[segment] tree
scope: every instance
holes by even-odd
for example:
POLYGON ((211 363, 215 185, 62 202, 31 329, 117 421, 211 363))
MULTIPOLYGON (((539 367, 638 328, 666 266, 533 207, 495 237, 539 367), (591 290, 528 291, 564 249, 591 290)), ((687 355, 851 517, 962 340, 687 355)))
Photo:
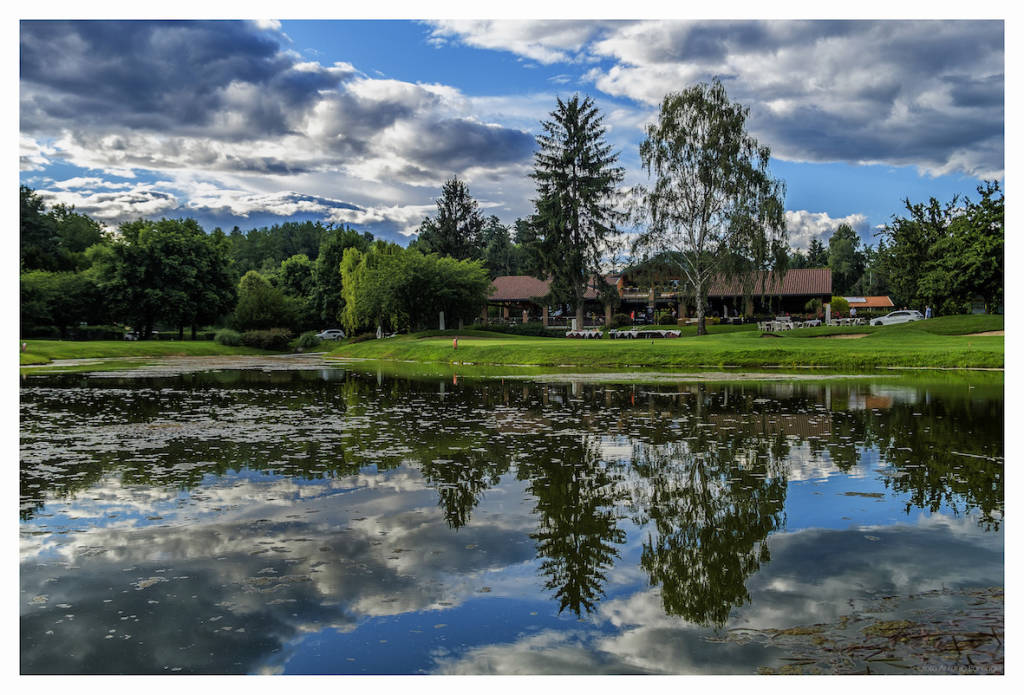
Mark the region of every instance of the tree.
POLYGON ((603 464, 599 443, 592 437, 584 435, 583 439, 571 438, 558 448, 545 451, 519 470, 519 475, 530 479, 528 491, 537 500, 534 510, 539 528, 529 536, 535 542, 540 571, 545 577, 545 588, 553 592, 561 612, 567 608, 578 616, 594 611, 597 603, 603 596, 608 571, 620 554, 619 547, 626 542, 626 532, 620 528, 612 493, 623 477, 618 467, 603 464))
POLYGON ((24 336, 50 325, 59 329, 61 336, 66 337, 68 328, 83 322, 91 324, 101 324, 107 320, 108 309, 104 294, 91 274, 87 272, 53 271, 36 270, 22 273, 20 280, 21 331, 24 336))
POLYGON ((538 236, 537 231, 529 219, 517 218, 514 223, 514 241, 520 257, 520 274, 532 275, 540 278, 544 278, 543 263, 540 245, 542 240, 538 236))
POLYGON ((312 295, 313 283, 313 266, 306 254, 297 254, 281 262, 280 268, 277 275, 278 285, 284 293, 291 296, 304 298, 312 295))
POLYGON ((234 304, 235 294, 230 271, 227 241, 223 234, 216 236, 207 235, 194 219, 162 219, 158 221, 139 220, 123 224, 119 229, 120 235, 107 252, 91 254, 101 286, 107 293, 118 314, 132 323, 144 337, 150 335, 156 322, 162 321, 178 327, 180 339, 185 325, 192 326, 193 338, 197 325, 212 321, 229 311, 234 304))
POLYGON ((850 225, 843 223, 836 230, 829 239, 828 266, 832 270, 833 290, 839 293, 847 293, 851 291, 856 283, 861 277, 865 268, 865 260, 864 255, 860 249, 860 239, 856 232, 850 225))
POLYGON ((513 243, 509 227, 502 225, 496 215, 488 218, 482 233, 482 239, 484 246, 484 251, 483 255, 485 264, 489 270, 492 279, 499 276, 520 274, 523 261, 523 252, 521 248, 513 243))
POLYGON ((424 219, 419 229, 415 247, 425 253, 434 253, 459 259, 479 258, 482 254, 483 248, 482 232, 484 221, 480 213, 478 204, 469 193, 467 185, 454 176, 443 184, 441 195, 436 201, 437 211, 435 218, 428 217, 424 219))
POLYGON ((410 330, 437 326, 438 313, 443 311, 448 321, 471 319, 479 314, 491 289, 490 278, 481 261, 459 260, 434 254, 424 254, 415 249, 404 249, 397 245, 377 242, 366 254, 354 249, 347 250, 341 266, 344 283, 345 305, 342 316, 344 327, 351 333, 377 325, 398 330, 410 330))
POLYGON ((981 297, 992 310, 1002 302, 1004 270, 1004 197, 997 182, 986 182, 977 188, 981 200, 976 202, 957 196, 944 205, 932 197, 927 203, 912 204, 907 198, 904 202, 908 215, 894 218, 881 232, 884 251, 881 243, 879 264, 883 268, 897 304, 918 307, 929 305, 939 308, 939 313, 958 313, 966 311, 975 297, 981 297))
POLYGON ((559 98, 550 119, 541 123, 543 133, 537 137, 539 148, 535 155, 534 179, 537 186, 536 210, 531 224, 537 235, 536 247, 539 251, 541 272, 551 277, 552 299, 573 304, 578 325, 582 325, 584 296, 595 275, 600 273, 602 257, 609 252, 621 213, 616 209, 617 187, 624 179, 624 170, 616 165, 618 156, 604 140, 606 130, 602 116, 590 97, 582 99, 575 95, 565 103, 559 98))
POLYGON ((639 151, 644 169, 653 180, 652 188, 639 187, 635 211, 638 221, 647 221, 647 228, 638 237, 636 246, 658 252, 671 251, 694 296, 699 336, 707 333, 704 319, 708 288, 714 279, 727 273, 726 261, 735 250, 754 246, 770 249, 783 246, 786 240, 785 219, 782 214, 784 191, 782 182, 771 177, 767 169, 771 151, 745 132, 748 108, 730 102, 721 83, 715 79, 711 84, 701 83, 681 92, 665 95, 656 123, 649 125, 639 151))
POLYGON ((825 246, 819 239, 816 238, 811 240, 808 250, 807 259, 807 267, 816 268, 822 268, 828 266, 828 252, 825 246))
POLYGON ((64 270, 83 270, 88 267, 85 252, 88 248, 103 241, 103 227, 86 215, 75 212, 73 207, 58 204, 50 211, 49 215, 53 221, 56 232, 57 252, 59 256, 59 263, 64 270))
POLYGON ((341 265, 345 250, 354 247, 365 251, 372 243, 372 235, 347 228, 328 229, 324 234, 312 272, 313 292, 313 302, 320 319, 330 327, 338 325, 343 307, 341 265))
POLYGON ((46 214, 44 201, 31 189, 25 186, 20 186, 20 262, 23 270, 39 269, 54 270, 57 264, 57 242, 54 220, 46 214))
POLYGON ((290 306, 281 290, 272 286, 261 274, 254 270, 250 270, 241 279, 238 286, 238 300, 232 322, 239 329, 263 329, 287 327, 291 326, 295 319, 290 306))

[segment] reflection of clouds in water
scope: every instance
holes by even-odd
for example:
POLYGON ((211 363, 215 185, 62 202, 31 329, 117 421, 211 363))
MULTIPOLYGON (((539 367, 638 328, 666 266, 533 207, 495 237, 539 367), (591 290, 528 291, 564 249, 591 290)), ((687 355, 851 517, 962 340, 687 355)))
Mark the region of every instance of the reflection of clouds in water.
POLYGON ((445 654, 437 655, 436 673, 446 675, 518 675, 571 673, 580 674, 593 674, 641 673, 606 654, 596 653, 583 634, 561 631, 547 631, 525 637, 515 643, 477 647, 458 657, 452 657, 445 654))
MULTIPOLYGON (((28 671, 88 672, 92 669, 132 672, 161 671, 163 665, 214 672, 246 672, 299 635, 328 628, 350 630, 364 617, 393 615, 457 605, 477 593, 485 576, 532 561, 533 545, 523 541, 530 523, 525 509, 504 503, 484 508, 479 520, 453 534, 434 507, 435 497, 414 471, 395 471, 395 486, 381 485, 371 495, 362 487, 331 498, 293 496, 285 508, 258 501, 294 489, 278 480, 235 480, 233 484, 204 488, 196 509, 186 512, 197 518, 186 526, 102 527, 66 534, 59 544, 22 535, 23 667, 28 671), (127 633, 162 650, 159 656, 143 645, 112 651, 112 643, 127 633), (44 548, 58 551, 61 562, 41 563, 44 548), (57 604, 73 605, 74 619, 56 625, 64 611, 57 604), (86 641, 88 648, 64 652, 69 639, 86 641), (128 632, 107 633, 125 627, 117 610, 133 616, 128 632), (204 661, 177 653, 178 649, 204 654, 204 661), (44 604, 31 605, 32 597, 46 595, 44 604), (54 630, 61 638, 52 640, 45 630, 54 630), (349 525, 349 516, 363 519, 349 525)), ((515 582, 504 582, 502 590, 520 594, 536 590, 515 582)), ((326 491, 350 481, 319 481, 313 485, 326 491)), ((108 482, 106 490, 119 499, 116 482, 108 482)))
MULTIPOLYGON (((1002 541, 997 534, 981 532, 975 520, 934 515, 911 526, 862 528, 848 531, 808 530, 773 535, 769 541, 773 559, 748 581, 751 603, 733 611, 728 627, 763 629, 832 622, 851 610, 849 600, 879 594, 909 594, 940 587, 1001 585, 1002 581, 1002 541), (871 562, 865 562, 865 545, 869 545, 871 562), (865 539, 865 532, 879 538, 877 542, 865 539), (949 557, 963 558, 965 562, 949 563, 949 557), (906 562, 909 552, 916 558, 912 565, 906 562)), ((436 663, 438 673, 487 674, 550 673, 755 673, 757 666, 769 663, 779 654, 763 646, 712 643, 704 639, 709 633, 680 618, 666 615, 659 589, 645 589, 624 597, 607 600, 600 605, 595 620, 614 629, 612 634, 546 632, 527 636, 512 643, 473 648, 457 658, 442 654, 436 663)))
POLYGON ((821 480, 836 476, 843 476, 849 478, 868 478, 875 474, 873 460, 877 460, 877 452, 870 451, 866 452, 862 451, 857 463, 852 467, 845 471, 839 468, 831 459, 827 450, 816 453, 812 451, 809 442, 798 443, 790 440, 790 447, 784 462, 786 466, 786 476, 791 483, 812 480, 821 480))
POLYGON ((471 648, 461 655, 437 654, 434 673, 452 675, 599 674, 752 674, 771 651, 759 646, 711 643, 705 640, 701 631, 677 622, 666 628, 656 626, 637 630, 628 630, 610 637, 579 631, 545 631, 524 637, 514 642, 471 648))

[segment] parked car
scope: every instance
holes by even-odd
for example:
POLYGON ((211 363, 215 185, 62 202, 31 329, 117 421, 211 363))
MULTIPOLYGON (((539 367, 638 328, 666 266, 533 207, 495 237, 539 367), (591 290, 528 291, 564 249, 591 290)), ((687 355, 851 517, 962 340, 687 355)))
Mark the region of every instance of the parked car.
POLYGON ((123 337, 123 340, 128 341, 138 341, 138 335, 133 332, 126 332, 123 337))
POLYGON ((903 310, 889 313, 885 316, 871 320, 870 325, 875 326, 889 325, 914 321, 923 320, 924 316, 919 312, 915 310, 903 310))
POLYGON ((345 338, 345 333, 339 329, 327 329, 317 334, 316 337, 322 340, 339 340, 345 338))

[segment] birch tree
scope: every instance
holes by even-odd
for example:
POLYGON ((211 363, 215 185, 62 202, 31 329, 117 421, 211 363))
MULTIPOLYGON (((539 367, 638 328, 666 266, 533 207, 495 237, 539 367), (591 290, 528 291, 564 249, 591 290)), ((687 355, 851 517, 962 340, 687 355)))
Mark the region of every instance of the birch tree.
MULTIPOLYGON (((708 291, 714 280, 735 273, 736 264, 728 261, 744 249, 776 249, 786 241, 783 182, 772 178, 768 170, 770 148, 760 145, 745 129, 749 109, 729 101, 723 85, 716 79, 664 97, 656 123, 647 125, 646 138, 640 147, 641 164, 651 180, 650 187, 638 186, 635 213, 647 226, 638 236, 634 246, 672 258, 693 292, 699 336, 706 333, 705 318, 708 291)), ((758 266, 776 253, 758 253, 758 266)))

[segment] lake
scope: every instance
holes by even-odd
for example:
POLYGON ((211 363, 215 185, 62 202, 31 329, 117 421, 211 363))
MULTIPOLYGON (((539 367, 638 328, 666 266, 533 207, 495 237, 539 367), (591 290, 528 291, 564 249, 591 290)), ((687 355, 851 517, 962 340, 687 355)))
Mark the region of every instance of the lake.
POLYGON ((617 383, 612 377, 516 375, 510 368, 475 377, 438 367, 429 375, 390 371, 370 365, 306 365, 302 369, 258 368, 185 373, 73 374, 26 377, 21 383, 20 625, 22 673, 227 674, 532 674, 1001 673, 1003 669, 1004 501, 1003 379, 999 374, 725 381, 652 377, 645 383, 617 383))

